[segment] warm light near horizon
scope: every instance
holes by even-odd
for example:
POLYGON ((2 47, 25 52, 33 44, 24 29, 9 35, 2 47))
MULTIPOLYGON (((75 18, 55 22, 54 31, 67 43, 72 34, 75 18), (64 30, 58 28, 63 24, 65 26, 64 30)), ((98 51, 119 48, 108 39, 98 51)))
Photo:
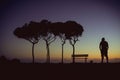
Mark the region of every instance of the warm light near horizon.
MULTIPOLYGON (((18 59, 31 61, 32 59, 32 55, 31 50, 32 44, 25 40, 19 39, 21 40, 17 39, 21 42, 22 42, 21 47, 18 42, 18 44, 14 43, 16 44, 11 43, 8 44, 6 48, 8 47, 9 49, 8 51, 12 53, 8 55, 10 56, 8 57, 18 58, 18 59), (12 44, 13 44, 13 46, 14 48, 11 47, 12 44)), ((95 61, 94 60, 96 61, 96 59, 100 61, 101 57, 101 56, 98 45, 99 45, 99 42, 96 46, 95 44, 91 45, 92 43, 85 44, 82 40, 82 37, 81 40, 78 42, 76 44, 75 49, 76 47, 75 53, 77 54, 81 54, 85 53, 89 55, 88 59, 89 61, 91 60, 95 61), (83 45, 85 46, 82 46, 83 45)), ((57 40, 50 45, 50 53, 51 61, 54 62, 61 62, 61 49, 62 51, 61 45, 61 41, 60 43, 59 39, 57 40)), ((42 40, 37 44, 35 46, 35 60, 38 62, 42 62, 40 61, 45 62, 46 60, 46 54, 47 54, 46 50, 46 46, 44 41, 42 40)), ((72 62, 72 56, 71 58, 72 52, 72 47, 69 43, 69 41, 67 41, 67 42, 64 46, 64 61, 67 62, 72 62)), ((116 59, 116 58, 120 59, 120 53, 119 55, 120 50, 118 49, 112 48, 114 47, 110 47, 108 53, 109 51, 109 57, 110 61, 112 59, 116 59)))

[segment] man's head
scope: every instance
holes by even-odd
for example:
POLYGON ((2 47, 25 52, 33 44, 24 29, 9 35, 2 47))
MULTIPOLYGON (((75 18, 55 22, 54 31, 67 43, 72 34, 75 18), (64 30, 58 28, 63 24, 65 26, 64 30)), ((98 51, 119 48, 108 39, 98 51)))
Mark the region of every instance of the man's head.
POLYGON ((104 36, 101 40, 104 41, 105 41, 105 40, 104 36))

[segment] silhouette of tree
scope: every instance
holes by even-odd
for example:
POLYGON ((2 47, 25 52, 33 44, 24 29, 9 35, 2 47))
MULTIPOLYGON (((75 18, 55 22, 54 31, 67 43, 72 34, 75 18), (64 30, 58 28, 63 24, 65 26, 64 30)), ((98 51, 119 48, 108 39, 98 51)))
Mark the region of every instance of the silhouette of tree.
POLYGON ((44 27, 42 31, 43 31, 42 35, 43 39, 44 40, 46 44, 47 54, 47 58, 46 62, 49 63, 50 63, 50 51, 49 47, 51 43, 55 41, 56 37, 53 33, 52 30, 53 32, 52 27, 52 23, 47 20, 42 20, 41 23, 42 26, 44 27))
POLYGON ((60 34, 59 36, 61 40, 62 44, 61 43, 62 47, 62 61, 61 61, 63 64, 63 60, 64 56, 63 58, 64 54, 63 56, 64 52, 64 43, 65 45, 67 38, 66 40, 65 34, 60 34))
POLYGON ((9 60, 4 56, 0 56, 0 64, 4 64, 9 63, 9 60))
POLYGON ((15 29, 14 31, 14 35, 18 37, 18 38, 22 38, 30 42, 31 44, 32 42, 32 58, 33 58, 32 62, 34 63, 34 46, 37 42, 38 44, 39 39, 39 35, 37 29, 37 25, 36 27, 34 22, 30 22, 30 24, 27 24, 23 25, 20 29, 20 27, 15 29))
POLYGON ((20 60, 16 58, 15 58, 11 60, 11 63, 17 64, 20 63, 20 60))
MULTIPOLYGON (((64 45, 66 42, 66 40, 70 40, 69 41, 73 48, 73 56, 75 52, 75 45, 78 40, 79 36, 81 36, 83 31, 83 27, 79 24, 78 24, 74 21, 68 21, 64 23, 60 22, 52 23, 52 27, 51 30, 52 28, 52 33, 57 36, 59 36, 60 40, 61 38, 62 45, 61 43, 62 47, 62 57, 61 61, 63 64, 63 57, 64 49, 64 45)), ((74 58, 73 61, 74 63, 74 58)))
MULTIPOLYGON (((40 22, 36 22, 32 21, 28 24, 25 24, 21 27, 16 28, 14 31, 14 35, 18 37, 18 38, 22 38, 30 42, 31 44, 32 42, 32 55, 33 61, 32 61, 34 64, 34 45, 38 43, 41 38, 45 41, 46 44, 47 56, 46 62, 49 63, 50 63, 50 50, 49 48, 50 44, 56 40, 56 36, 57 36, 61 39, 62 51, 62 57, 61 61, 63 64, 63 57, 64 49, 64 45, 66 42, 66 40, 70 40, 69 41, 73 48, 73 56, 75 52, 75 45, 78 40, 78 37, 82 35, 83 29, 83 27, 79 24, 78 24, 74 21, 68 21, 64 23, 63 22, 59 22, 51 23, 51 22, 47 20, 43 20, 40 22)), ((74 62, 74 57, 73 59, 73 64, 74 62)))
POLYGON ((52 28, 53 26, 52 30, 54 31, 51 31, 55 34, 53 35, 56 35, 60 38, 62 47, 62 56, 61 63, 63 63, 63 59, 64 49, 64 44, 66 43, 66 39, 67 40, 65 35, 66 33, 65 28, 64 30, 65 26, 64 23, 60 22, 56 22, 55 24, 54 22, 52 28))
MULTIPOLYGON (((79 42, 79 36, 81 36, 83 31, 84 31, 82 26, 79 24, 78 24, 74 21, 67 21, 65 24, 66 28, 67 28, 69 29, 65 31, 68 31, 66 33, 66 37, 69 41, 73 48, 73 56, 75 54, 75 45, 78 40, 79 42)), ((75 58, 73 57, 73 64, 75 62, 75 58)))

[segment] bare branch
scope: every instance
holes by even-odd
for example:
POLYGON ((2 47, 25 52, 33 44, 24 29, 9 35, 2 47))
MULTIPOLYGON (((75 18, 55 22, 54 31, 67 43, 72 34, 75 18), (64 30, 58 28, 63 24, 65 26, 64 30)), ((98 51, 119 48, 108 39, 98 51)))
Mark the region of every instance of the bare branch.
POLYGON ((49 42, 49 44, 50 44, 56 40, 56 39, 55 35, 49 42))

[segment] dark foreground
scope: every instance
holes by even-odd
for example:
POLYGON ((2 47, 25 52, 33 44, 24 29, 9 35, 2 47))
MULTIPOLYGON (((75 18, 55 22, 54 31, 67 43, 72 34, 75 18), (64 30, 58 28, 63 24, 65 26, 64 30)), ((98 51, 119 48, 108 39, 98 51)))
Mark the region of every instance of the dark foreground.
POLYGON ((5 76, 9 76, 11 80, 11 78, 19 79, 17 78, 21 79, 25 78, 27 79, 31 78, 35 79, 36 78, 42 80, 53 80, 51 79, 60 80, 66 80, 64 79, 68 80, 69 78, 74 80, 77 79, 79 80, 84 79, 82 80, 87 79, 95 79, 97 80, 102 79, 104 80, 106 78, 108 80, 110 78, 112 78, 112 80, 118 80, 120 77, 120 63, 111 63, 107 64, 103 63, 105 64, 97 63, 81 63, 71 64, 73 63, 65 64, 52 64, 54 63, 49 64, 41 63, 43 64, 38 63, 34 64, 28 63, 20 63, 16 64, 0 64, 0 76, 5 78, 9 78, 5 76))

